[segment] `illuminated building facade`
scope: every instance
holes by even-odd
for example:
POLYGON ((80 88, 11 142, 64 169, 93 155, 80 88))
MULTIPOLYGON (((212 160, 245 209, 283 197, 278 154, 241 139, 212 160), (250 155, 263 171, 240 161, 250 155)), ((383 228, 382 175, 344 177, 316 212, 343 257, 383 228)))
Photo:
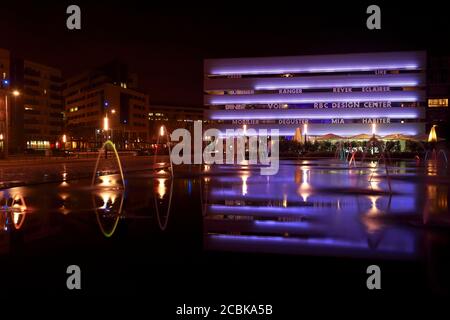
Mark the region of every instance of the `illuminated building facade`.
POLYGON ((362 134, 374 134, 382 136, 393 134, 412 136, 424 134, 426 122, 426 53, 422 51, 411 51, 407 52, 395 52, 279 57, 257 58, 218 59, 204 60, 204 90, 205 118, 211 126, 220 130, 241 128, 245 125, 247 129, 278 129, 281 136, 293 137, 298 130, 309 136, 322 136, 330 133, 346 137, 350 137, 362 134))
POLYGON ((95 69, 86 71, 68 79, 65 84, 64 95, 65 103, 66 128, 68 139, 65 147, 80 150, 85 150, 99 147, 107 139, 113 140, 118 149, 133 149, 142 148, 147 146, 149 131, 149 123, 148 118, 149 108, 148 95, 137 90, 137 75, 128 72, 127 67, 123 64, 115 61, 95 69), (105 131, 105 118, 107 118, 108 127, 105 131))
POLYGON ((23 153, 25 149, 40 150, 59 148, 59 142, 63 129, 62 75, 59 69, 14 56, 8 50, 0 49, 0 73, 2 94, 0 94, 0 117, 1 127, 0 138, 6 136, 6 115, 9 120, 8 138, 9 152, 14 153, 23 153), (8 103, 8 116, 5 108, 8 103), (13 95, 12 92, 17 92, 17 96, 13 95))

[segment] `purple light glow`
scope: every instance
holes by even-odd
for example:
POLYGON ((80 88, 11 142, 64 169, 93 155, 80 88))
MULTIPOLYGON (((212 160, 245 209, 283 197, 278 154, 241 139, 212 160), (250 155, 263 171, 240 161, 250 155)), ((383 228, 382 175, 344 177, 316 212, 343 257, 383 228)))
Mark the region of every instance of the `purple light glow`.
MULTIPOLYGON (((269 244, 282 243, 285 245, 297 245, 295 246, 303 245, 307 247, 331 247, 334 249, 342 248, 343 249, 362 249, 364 250, 369 249, 373 252, 373 248, 369 248, 367 238, 363 238, 356 240, 352 240, 332 238, 305 238, 307 239, 275 236, 236 235, 218 234, 211 234, 207 236, 212 240, 216 240, 220 242, 228 242, 239 243, 240 245, 244 245, 254 243, 269 244)), ((394 242, 387 243, 383 242, 377 251, 394 252, 401 252, 411 254, 415 253, 414 238, 409 234, 404 234, 398 233, 402 236, 401 239, 405 241, 398 245, 394 242)))
POLYGON ((230 69, 232 70, 221 69, 217 70, 217 69, 211 71, 211 75, 234 75, 238 74, 243 75, 274 74, 297 73, 325 73, 342 72, 346 72, 350 71, 355 72, 373 71, 382 69, 385 70, 399 70, 403 69, 410 70, 414 70, 418 69, 418 66, 414 64, 385 65, 377 65, 359 65, 342 67, 328 68, 293 68, 275 69, 271 68, 261 69, 230 69))
MULTIPOLYGON (((212 214, 244 215, 272 216, 275 215, 304 216, 310 216, 318 217, 320 214, 316 211, 312 211, 310 207, 278 207, 256 206, 233 206, 233 207, 222 205, 211 205, 209 208, 209 213, 212 214)), ((325 213, 325 211, 321 211, 321 214, 325 213)), ((332 212, 327 212, 328 214, 332 214, 332 212)))
POLYGON ((388 82, 382 83, 382 81, 370 83, 369 82, 363 83, 354 83, 352 82, 346 83, 342 81, 338 83, 326 83, 304 84, 288 84, 282 85, 284 84, 274 85, 256 85, 254 89, 257 90, 267 90, 290 89, 299 89, 322 88, 347 87, 358 88, 362 87, 375 86, 401 87, 414 87, 418 85, 418 82, 388 82))
POLYGON ((375 86, 402 87, 413 87, 420 86, 425 84, 425 78, 424 74, 416 73, 410 73, 406 74, 388 74, 380 76, 375 74, 371 75, 333 75, 313 76, 270 78, 257 77, 253 78, 231 78, 220 79, 214 78, 206 79, 204 83, 206 91, 211 90, 271 90, 295 88, 307 89, 314 88, 327 88, 350 87, 357 88, 375 86))
POLYGON ((422 51, 410 51, 408 52, 388 52, 324 55, 297 56, 279 57, 253 58, 219 59, 205 60, 205 73, 214 75, 243 75, 272 74, 299 73, 322 73, 358 71, 393 70, 414 70, 421 69, 426 63, 426 53, 422 51))
POLYGON ((395 108, 394 110, 391 108, 377 108, 376 110, 367 108, 341 108, 319 109, 294 109, 272 110, 208 110, 206 113, 211 120, 268 120, 291 119, 308 119, 315 120, 335 118, 344 119, 378 118, 383 117, 388 117, 392 119, 415 119, 424 117, 424 109, 412 107, 410 108, 395 108))
POLYGON ((204 98, 206 104, 218 105, 227 104, 257 104, 280 103, 305 103, 328 102, 369 102, 380 101, 403 102, 415 102, 420 100, 424 100, 424 95, 423 91, 393 91, 389 92, 363 92, 341 93, 312 93, 290 94, 269 94, 247 95, 206 95, 204 98))

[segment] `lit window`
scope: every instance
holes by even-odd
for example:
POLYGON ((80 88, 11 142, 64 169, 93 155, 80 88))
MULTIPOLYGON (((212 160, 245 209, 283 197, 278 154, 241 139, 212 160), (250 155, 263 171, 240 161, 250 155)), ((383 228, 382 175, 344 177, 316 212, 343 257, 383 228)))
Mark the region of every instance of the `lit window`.
POLYGON ((448 107, 448 99, 428 99, 428 107, 448 107))

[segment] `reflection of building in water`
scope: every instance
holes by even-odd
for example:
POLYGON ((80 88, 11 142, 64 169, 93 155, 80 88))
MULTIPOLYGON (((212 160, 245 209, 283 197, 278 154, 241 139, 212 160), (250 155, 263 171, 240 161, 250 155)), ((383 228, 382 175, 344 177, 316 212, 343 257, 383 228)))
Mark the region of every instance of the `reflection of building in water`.
MULTIPOLYGON (((206 196, 208 203, 201 203, 206 209, 204 224, 205 247, 209 250, 224 250, 258 252, 295 253, 330 255, 382 256, 400 258, 414 257, 417 253, 417 234, 410 230, 390 223, 384 223, 383 217, 389 215, 390 219, 404 215, 416 214, 418 206, 417 200, 418 194, 415 182, 405 181, 398 181, 397 189, 401 192, 390 196, 372 190, 366 185, 367 189, 355 192, 353 182, 349 175, 349 170, 316 169, 310 165, 304 164, 300 166, 282 166, 278 175, 272 177, 269 184, 263 176, 249 174, 250 178, 245 179, 246 193, 242 192, 243 180, 242 176, 223 176, 211 175, 206 196)), ((380 184, 386 183, 379 176, 380 184)))
POLYGON ((448 185, 442 184, 429 184, 426 188, 426 196, 428 200, 426 214, 425 218, 427 223, 433 222, 438 223, 450 223, 450 214, 448 208, 448 201, 450 194, 448 185))

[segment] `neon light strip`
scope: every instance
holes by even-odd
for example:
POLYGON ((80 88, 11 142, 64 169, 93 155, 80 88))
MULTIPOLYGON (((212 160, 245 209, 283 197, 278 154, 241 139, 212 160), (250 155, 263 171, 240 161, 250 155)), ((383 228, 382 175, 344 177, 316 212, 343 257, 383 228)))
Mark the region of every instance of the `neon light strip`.
POLYGON ((373 102, 380 101, 403 102, 416 102, 418 101, 417 97, 403 97, 379 98, 375 97, 371 98, 338 98, 334 97, 326 98, 311 98, 289 97, 285 97, 282 95, 278 95, 278 97, 270 98, 258 97, 263 95, 256 95, 251 97, 245 96, 235 96, 231 98, 226 96, 218 98, 212 96, 209 103, 213 105, 232 104, 255 104, 284 103, 307 103, 330 102, 373 102))
POLYGON ((299 89, 322 88, 345 87, 359 88, 362 87, 377 86, 400 87, 414 87, 418 85, 418 82, 386 82, 378 81, 362 83, 356 83, 352 82, 346 83, 342 81, 337 83, 335 82, 327 82, 323 81, 325 82, 320 82, 308 84, 291 84, 265 85, 255 85, 254 90, 267 90, 290 89, 299 89))
POLYGON ((210 72, 211 75, 246 75, 269 74, 301 73, 321 73, 344 72, 350 71, 359 72, 381 70, 398 70, 402 69, 409 70, 417 70, 419 67, 415 64, 384 65, 376 64, 374 65, 358 65, 345 67, 323 68, 309 68, 305 67, 295 68, 283 68, 275 69, 271 68, 261 69, 233 69, 229 70, 225 69, 217 69, 210 72))
POLYGON ((389 92, 362 92, 340 93, 333 93, 329 92, 323 93, 280 94, 268 94, 246 95, 206 95, 204 98, 206 104, 218 105, 223 104, 252 104, 283 103, 305 103, 328 102, 363 102, 380 101, 403 102, 415 102, 424 97, 424 91, 391 91, 389 92))
POLYGON ((312 120, 319 120, 330 119, 330 117, 333 117, 341 119, 362 119, 360 118, 370 119, 384 117, 388 117, 392 119, 415 119, 420 118, 420 113, 399 113, 377 114, 367 113, 361 112, 360 114, 350 115, 335 114, 330 112, 330 115, 298 114, 270 114, 272 115, 265 114, 241 115, 237 114, 233 115, 211 115, 210 118, 212 120, 271 120, 292 119, 292 117, 296 117, 305 118, 312 120))
POLYGON ((407 74, 365 75, 335 75, 309 76, 282 78, 269 78, 261 77, 249 78, 215 79, 213 78, 205 80, 205 90, 247 90, 251 89, 260 90, 273 90, 285 88, 301 88, 305 89, 314 88, 353 87, 356 88, 372 86, 407 87, 414 87, 424 85, 426 81, 424 74, 414 73, 407 74))
POLYGON ((271 120, 290 119, 301 118, 315 120, 335 118, 344 119, 350 119, 373 118, 388 117, 392 119, 414 119, 424 117, 424 108, 419 108, 412 107, 408 108, 384 108, 361 108, 340 108, 318 109, 291 109, 273 110, 269 109, 261 110, 210 110, 204 113, 210 120, 271 120))

